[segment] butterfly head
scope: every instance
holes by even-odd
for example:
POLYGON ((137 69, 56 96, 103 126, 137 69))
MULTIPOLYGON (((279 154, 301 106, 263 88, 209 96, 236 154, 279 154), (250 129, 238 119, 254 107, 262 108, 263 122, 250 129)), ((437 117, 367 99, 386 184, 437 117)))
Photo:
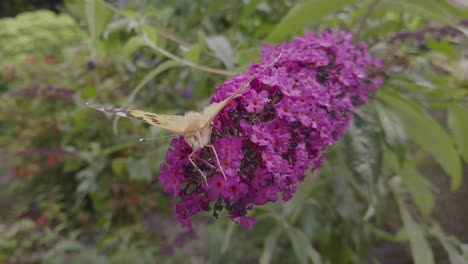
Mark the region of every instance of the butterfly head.
POLYGON ((209 125, 207 126, 202 128, 192 129, 188 129, 184 131, 183 135, 185 140, 191 147, 193 151, 195 151, 208 145, 210 141, 211 131, 211 126, 209 125))

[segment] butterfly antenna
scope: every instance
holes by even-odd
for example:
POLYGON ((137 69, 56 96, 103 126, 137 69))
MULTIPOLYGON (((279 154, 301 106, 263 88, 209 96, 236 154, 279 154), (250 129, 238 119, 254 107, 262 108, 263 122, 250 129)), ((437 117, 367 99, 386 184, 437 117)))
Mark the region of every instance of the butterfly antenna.
POLYGON ((179 135, 180 134, 175 134, 171 135, 161 136, 150 138, 140 138, 139 140, 140 142, 144 142, 158 139, 163 138, 175 137, 179 135))
POLYGON ((266 70, 276 63, 281 57, 282 55, 282 53, 281 53, 273 59, 269 64, 256 73, 250 78, 235 92, 229 96, 226 100, 227 101, 229 101, 237 95, 243 92, 244 89, 249 86, 250 83, 266 70))

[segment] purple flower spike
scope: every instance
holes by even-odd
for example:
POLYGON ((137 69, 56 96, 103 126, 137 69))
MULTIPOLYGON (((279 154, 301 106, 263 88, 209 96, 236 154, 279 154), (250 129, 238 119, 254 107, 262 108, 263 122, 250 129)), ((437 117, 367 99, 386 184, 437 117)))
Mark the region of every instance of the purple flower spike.
POLYGON ((380 84, 380 80, 372 80, 368 73, 370 69, 380 68, 380 61, 371 57, 364 42, 355 46, 351 41, 351 34, 346 32, 332 33, 327 31, 319 35, 309 34, 295 38, 291 43, 284 43, 277 47, 263 46, 261 54, 261 61, 250 66, 246 71, 219 85, 211 99, 212 103, 221 101, 237 90, 248 79, 271 62, 281 53, 281 58, 252 81, 241 96, 236 97, 215 117, 211 140, 227 178, 222 175, 213 151, 208 148, 200 149, 195 155, 197 164, 207 177, 207 184, 197 170, 189 163, 187 158, 191 150, 182 137, 173 140, 167 154, 166 163, 161 165, 162 171, 160 178, 166 192, 181 200, 174 208, 178 220, 183 226, 192 229, 190 218, 198 212, 212 210, 215 218, 222 209, 228 210, 230 219, 246 227, 255 224, 255 219, 245 215, 255 206, 277 201, 281 196, 283 201, 288 201, 295 192, 297 182, 303 181, 307 169, 315 170, 320 166, 325 156, 324 149, 335 142, 344 133, 352 116, 352 109, 367 102, 369 94, 375 91, 380 84))

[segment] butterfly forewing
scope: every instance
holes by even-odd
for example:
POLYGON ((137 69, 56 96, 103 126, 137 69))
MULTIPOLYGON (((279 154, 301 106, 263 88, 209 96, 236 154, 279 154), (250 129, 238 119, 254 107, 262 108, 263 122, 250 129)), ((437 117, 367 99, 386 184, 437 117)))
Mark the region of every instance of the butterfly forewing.
POLYGON ((115 114, 119 116, 132 119, 143 122, 166 129, 180 134, 184 133, 184 120, 183 116, 175 115, 166 115, 156 114, 139 110, 119 108, 109 107, 102 107, 87 103, 88 106, 97 110, 104 112, 115 114))

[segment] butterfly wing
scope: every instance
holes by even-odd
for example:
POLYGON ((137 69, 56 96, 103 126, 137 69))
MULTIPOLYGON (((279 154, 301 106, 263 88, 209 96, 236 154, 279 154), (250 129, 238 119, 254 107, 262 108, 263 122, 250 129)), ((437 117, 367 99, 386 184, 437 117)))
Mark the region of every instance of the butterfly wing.
POLYGON ((182 134, 183 132, 184 120, 183 116, 175 115, 166 115, 156 114, 139 110, 119 108, 109 107, 103 107, 95 105, 88 103, 85 104, 92 108, 100 111, 114 114, 123 117, 143 122, 166 129, 177 133, 182 134))
POLYGON ((224 100, 220 102, 211 104, 204 109, 202 113, 203 118, 204 122, 204 126, 211 124, 211 123, 220 111, 236 96, 244 91, 254 79, 255 79, 262 73, 267 69, 270 67, 279 60, 282 55, 282 53, 280 53, 276 58, 260 71, 253 75, 237 90, 227 98, 224 100))

